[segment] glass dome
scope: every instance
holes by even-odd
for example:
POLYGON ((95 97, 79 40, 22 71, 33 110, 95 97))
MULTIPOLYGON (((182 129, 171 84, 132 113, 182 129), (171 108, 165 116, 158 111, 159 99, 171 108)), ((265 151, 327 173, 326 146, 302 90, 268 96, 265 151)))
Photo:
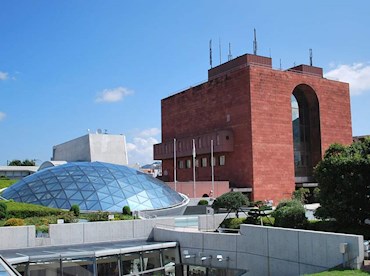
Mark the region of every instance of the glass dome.
POLYGON ((23 202, 64 209, 69 209, 74 204, 80 205, 80 211, 97 211, 99 210, 117 212, 121 212, 123 206, 129 206, 131 210, 148 210, 172 207, 180 204, 185 200, 182 196, 168 187, 165 183, 146 174, 125 166, 99 162, 72 162, 66 164, 48 168, 40 171, 24 178, 20 181, 5 190, 2 195, 5 199, 12 199, 18 202, 23 202))

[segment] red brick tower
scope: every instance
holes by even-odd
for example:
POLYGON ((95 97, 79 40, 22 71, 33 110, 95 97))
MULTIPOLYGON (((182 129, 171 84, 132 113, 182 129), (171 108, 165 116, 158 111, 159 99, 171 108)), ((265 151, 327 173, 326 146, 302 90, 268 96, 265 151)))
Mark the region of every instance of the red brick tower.
POLYGON ((297 185, 314 182, 312 175, 312 169, 322 157, 329 144, 336 142, 346 144, 352 143, 349 84, 323 78, 322 68, 302 65, 284 71, 272 69, 271 58, 246 54, 209 70, 207 82, 178 93, 162 100, 162 143, 154 146, 154 156, 156 160, 162 160, 164 177, 164 181, 173 181, 174 176, 173 143, 175 137, 177 142, 177 181, 189 181, 193 180, 192 159, 192 140, 195 140, 197 156, 196 179, 200 181, 211 181, 210 160, 210 140, 214 141, 215 170, 215 180, 229 180, 231 187, 245 192, 250 191, 252 200, 272 199, 275 203, 284 198, 289 198, 297 185))

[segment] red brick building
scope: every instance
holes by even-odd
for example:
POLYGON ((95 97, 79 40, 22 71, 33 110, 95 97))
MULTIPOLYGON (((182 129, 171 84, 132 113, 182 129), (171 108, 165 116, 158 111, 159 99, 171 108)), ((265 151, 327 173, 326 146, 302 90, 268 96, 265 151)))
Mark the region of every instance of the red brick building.
POLYGON ((335 142, 346 144, 352 143, 349 84, 325 79, 322 68, 304 65, 300 65, 284 71, 272 69, 271 58, 247 54, 208 70, 208 81, 161 100, 162 116, 162 143, 154 146, 154 156, 156 160, 162 160, 163 181, 174 181, 174 138, 176 138, 177 181, 193 181, 192 142, 193 138, 196 146, 196 181, 211 181, 211 139, 214 143, 214 158, 215 162, 214 173, 215 180, 230 181, 230 188, 250 193, 251 200, 273 199, 275 203, 284 198, 289 198, 296 186, 308 186, 313 183, 312 169, 322 157, 329 145, 335 142))

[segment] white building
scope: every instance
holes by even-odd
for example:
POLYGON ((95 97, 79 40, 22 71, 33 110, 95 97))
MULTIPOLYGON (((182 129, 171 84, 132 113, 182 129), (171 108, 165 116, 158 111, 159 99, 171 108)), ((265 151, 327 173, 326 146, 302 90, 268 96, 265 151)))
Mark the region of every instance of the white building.
POLYGON ((127 165, 128 163, 126 140, 124 135, 117 135, 98 133, 90 133, 83 136, 66 142, 53 147, 53 152, 52 161, 62 161, 73 162, 84 161, 89 162, 98 161, 122 165, 127 165))

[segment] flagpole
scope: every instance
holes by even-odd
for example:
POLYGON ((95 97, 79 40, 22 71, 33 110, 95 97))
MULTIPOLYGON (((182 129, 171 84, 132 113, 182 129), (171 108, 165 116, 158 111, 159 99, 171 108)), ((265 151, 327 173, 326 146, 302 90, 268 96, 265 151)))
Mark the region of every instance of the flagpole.
POLYGON ((195 199, 196 195, 196 188, 195 173, 195 160, 196 154, 195 143, 195 139, 193 139, 193 196, 195 199))
POLYGON ((177 167, 176 152, 176 138, 174 138, 174 183, 175 191, 177 191, 177 167))
POLYGON ((213 140, 211 140, 211 164, 212 180, 212 196, 213 196, 215 192, 214 187, 214 147, 213 140))

